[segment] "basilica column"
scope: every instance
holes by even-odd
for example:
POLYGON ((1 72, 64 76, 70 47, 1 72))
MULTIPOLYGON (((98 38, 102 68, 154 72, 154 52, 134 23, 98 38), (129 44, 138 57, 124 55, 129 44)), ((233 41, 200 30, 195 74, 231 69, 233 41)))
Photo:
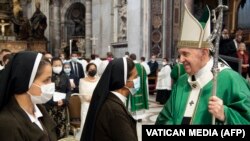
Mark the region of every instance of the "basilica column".
POLYGON ((150 56, 150 42, 151 44, 150 39, 151 41, 150 37, 151 33, 150 35, 151 25, 151 9, 150 4, 151 6, 151 0, 144 0, 143 3, 143 25, 142 23, 143 27, 143 43, 142 43, 143 45, 141 57, 142 56, 146 57, 144 58, 149 58, 150 56))
POLYGON ((53 54, 56 56, 58 56, 61 48, 61 34, 60 25, 61 21, 60 16, 61 18, 60 11, 60 6, 61 0, 53 0, 51 8, 52 12, 50 20, 50 24, 52 28, 51 27, 50 38, 50 43, 51 41, 50 46, 51 44, 50 49, 51 49, 53 54))
POLYGON ((85 28, 86 32, 85 30, 86 35, 85 33, 86 36, 85 41, 86 39, 85 50, 85 56, 86 58, 90 58, 92 51, 92 40, 91 42, 92 34, 92 0, 86 0, 86 13, 85 17, 86 19, 85 24, 85 28))
POLYGON ((172 21, 173 25, 171 26, 173 26, 172 35, 172 51, 171 49, 172 53, 171 57, 172 59, 174 55, 174 58, 177 58, 178 53, 177 52, 177 45, 179 38, 180 31, 181 25, 181 15, 183 14, 182 10, 183 4, 184 6, 184 1, 182 0, 173 0, 172 2, 173 6, 173 10, 172 11, 173 17, 172 21))

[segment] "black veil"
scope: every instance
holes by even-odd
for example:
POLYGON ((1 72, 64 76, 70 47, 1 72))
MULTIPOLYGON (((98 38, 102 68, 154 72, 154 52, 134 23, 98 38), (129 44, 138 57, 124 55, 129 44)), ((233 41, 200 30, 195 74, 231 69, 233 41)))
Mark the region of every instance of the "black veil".
POLYGON ((124 87, 125 83, 127 80, 127 60, 124 56, 124 58, 120 58, 112 60, 108 65, 105 70, 100 79, 93 93, 89 108, 84 127, 82 133, 81 137, 81 141, 92 141, 94 138, 94 126, 95 128, 96 119, 100 109, 111 91, 119 89, 123 87, 124 87))
POLYGON ((42 54, 30 51, 25 51, 17 53, 16 53, 10 60, 8 64, 6 65, 4 70, 1 72, 0 79, 0 110, 8 103, 11 97, 15 94, 21 94, 26 92, 27 91, 34 80, 35 75, 37 71, 38 66, 42 57, 42 54))

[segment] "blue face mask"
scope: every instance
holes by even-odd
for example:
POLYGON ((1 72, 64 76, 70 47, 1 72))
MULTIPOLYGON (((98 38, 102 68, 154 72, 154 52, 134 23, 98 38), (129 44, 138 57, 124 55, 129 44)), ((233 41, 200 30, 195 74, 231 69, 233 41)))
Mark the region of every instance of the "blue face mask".
POLYGON ((134 87, 132 88, 125 87, 128 88, 130 92, 132 95, 136 94, 136 93, 140 88, 140 77, 135 78, 137 79, 133 79, 133 81, 134 87))
POLYGON ((66 74, 70 74, 71 69, 69 68, 65 68, 64 71, 66 74))

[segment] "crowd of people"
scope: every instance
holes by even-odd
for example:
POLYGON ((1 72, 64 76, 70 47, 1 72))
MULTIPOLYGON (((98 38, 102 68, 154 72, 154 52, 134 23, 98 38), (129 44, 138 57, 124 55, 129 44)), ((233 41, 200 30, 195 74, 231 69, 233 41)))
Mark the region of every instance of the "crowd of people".
POLYGON ((222 31, 221 39, 220 43, 219 54, 222 55, 228 56, 234 58, 235 58, 241 61, 241 63, 234 63, 234 62, 229 61, 228 63, 235 71, 240 72, 242 76, 246 79, 250 76, 250 70, 249 63, 250 65, 249 56, 249 51, 250 51, 247 47, 246 49, 246 45, 243 39, 243 31, 240 29, 238 29, 234 35, 230 35, 228 30, 225 27, 222 31), (238 64, 239 64, 241 65, 239 66, 238 64))
MULTIPOLYGON (((19 110, 19 116, 26 113, 29 116, 25 116, 26 123, 30 120, 38 125, 42 132, 40 133, 49 133, 49 129, 54 134, 50 136, 43 135, 35 138, 49 138, 58 140, 65 137, 69 134, 68 124, 69 124, 70 117, 68 117, 67 109, 71 95, 78 95, 81 101, 81 124, 79 132, 76 135, 76 139, 81 140, 81 135, 86 132, 84 129, 89 123, 84 122, 89 120, 88 116, 92 109, 93 98, 96 98, 97 88, 99 86, 100 92, 104 92, 102 88, 104 84, 110 85, 107 90, 108 93, 110 91, 120 99, 122 99, 122 108, 127 110, 126 113, 133 116, 128 118, 131 123, 141 122, 145 115, 148 108, 148 98, 149 94, 148 89, 148 83, 147 76, 153 71, 142 56, 142 62, 136 61, 136 55, 127 53, 123 60, 124 65, 119 64, 115 65, 110 62, 115 62, 115 60, 119 60, 119 58, 114 58, 111 53, 107 53, 107 59, 100 59, 98 55, 92 54, 90 60, 81 59, 78 52, 72 52, 69 59, 62 52, 57 58, 48 52, 42 53, 38 53, 31 51, 24 51, 16 53, 11 53, 11 51, 4 48, 1 52, 1 71, 0 78, 1 84, 5 83, 6 85, 1 85, 1 98, 3 99, 1 102, 1 113, 12 112, 4 107, 8 107, 9 102, 15 102, 19 110), (113 72, 115 68, 111 67, 111 65, 118 66, 120 70, 127 66, 129 70, 125 70, 123 78, 120 74, 111 78, 119 79, 119 82, 106 83, 109 71, 113 72), (19 86, 14 88, 18 90, 18 93, 9 88, 18 85, 17 83, 22 81, 29 81, 19 93, 19 86), (44 121, 41 117, 45 115, 49 117, 54 129, 53 131, 44 125, 48 121, 44 121), (17 66, 14 68, 21 71, 14 71, 12 66, 14 62, 24 61, 24 70, 16 67, 22 67, 22 65, 17 66), (28 106, 20 104, 18 97, 25 97, 27 102, 28 106), (26 66, 25 62, 30 62, 30 66, 26 66), (42 77, 43 79, 37 82, 38 77, 42 77), (6 89, 7 83, 9 86, 7 91, 6 89), (25 80, 32 77, 34 79, 25 80), (39 108, 42 104, 44 108, 39 108), (46 67, 46 71, 42 69, 46 67), (120 80, 124 78, 124 82, 120 80), (29 69, 29 72, 24 71, 29 69), (13 74, 12 75, 13 71, 17 73, 13 74), (8 99, 14 99, 11 101, 8 99)), ((138 138, 135 131, 131 139, 135 140, 138 138)), ((0 114, 0 120, 4 120, 3 114, 0 114)), ((129 128, 134 130, 134 125, 129 128)), ((13 116, 10 120, 14 120, 15 116, 13 116)), ((19 126, 15 130, 19 131, 19 126)), ((2 133, 0 137, 5 136, 2 133)), ((22 136, 21 132, 18 136, 22 136)), ((28 136, 29 139, 34 138, 28 136)), ((116 115, 120 118, 121 115, 116 115)), ((113 95, 111 99, 115 98, 113 95)), ((103 100, 107 98, 105 96, 103 100)), ((101 104, 99 108, 101 109, 101 104)))

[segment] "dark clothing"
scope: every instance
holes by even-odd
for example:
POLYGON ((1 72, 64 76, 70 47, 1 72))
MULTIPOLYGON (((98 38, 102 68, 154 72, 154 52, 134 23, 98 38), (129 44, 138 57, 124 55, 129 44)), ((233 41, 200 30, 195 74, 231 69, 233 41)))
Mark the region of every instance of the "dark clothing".
POLYGON ((156 61, 152 62, 154 61, 149 61, 148 64, 150 68, 150 74, 147 76, 156 76, 157 74, 158 66, 158 62, 156 61))
POLYGON ((149 60, 148 65, 150 69, 150 75, 149 73, 148 78, 152 78, 150 79, 148 79, 149 89, 149 94, 152 95, 154 94, 155 90, 156 83, 157 77, 156 79, 158 68, 158 62, 156 61, 152 62, 154 61, 150 61, 149 60))
POLYGON ((1 73, 0 82, 0 110, 9 102, 10 98, 16 94, 21 94, 27 92, 29 88, 29 82, 34 80, 30 80, 32 71, 34 64, 35 61, 38 55, 42 56, 42 54, 39 54, 35 52, 29 51, 24 51, 16 54, 11 58, 9 62, 2 71, 1 73))
POLYGON ((2 76, 1 75, 3 70, 0 70, 0 79, 2 76))
MULTIPOLYGON (((66 93, 66 99, 63 100, 65 106, 68 105, 69 99, 71 94, 70 87, 69 77, 63 72, 62 72, 58 75, 54 73, 53 73, 51 81, 55 83, 55 91, 57 92, 66 93)), ((57 105, 57 102, 54 102, 52 98, 49 102, 46 103, 50 105, 50 106, 54 106, 57 105)))
POLYGON ((58 102, 53 101, 53 99, 46 103, 46 108, 49 113, 54 120, 57 124, 56 129, 57 139, 59 139, 65 137, 67 134, 66 128, 68 119, 67 118, 67 114, 66 109, 69 102, 70 94, 71 96, 69 77, 63 72, 62 71, 59 75, 54 73, 52 75, 52 82, 56 83, 55 84, 55 91, 57 92, 66 93, 66 99, 63 99, 63 104, 62 106, 58 106, 58 102))
POLYGON ((219 54, 222 55, 228 55, 229 54, 228 51, 227 45, 233 40, 231 39, 222 39, 222 36, 220 41, 219 48, 219 54))
POLYGON ((127 110, 126 108, 120 99, 112 93, 110 93, 107 99, 100 110, 96 120, 97 120, 95 127, 95 130, 94 141, 137 141, 136 122, 127 110))
MULTIPOLYGON (((71 70, 71 72, 70 73, 75 75, 76 77, 76 81, 78 81, 78 84, 80 79, 85 77, 84 70, 83 69, 83 65, 82 67, 81 63, 77 62, 70 62, 71 70)), ((75 90, 76 92, 77 94, 79 91, 79 89, 75 90)))
MULTIPOLYGON (((0 135, 0 140, 3 141, 56 141, 55 127, 56 125, 42 105, 37 105, 43 115, 42 117, 38 118, 45 130, 41 130, 37 124, 31 122, 30 118, 22 108, 18 104, 14 96, 20 94, 26 93, 29 89, 35 78, 35 74, 37 73, 38 67, 34 64, 39 64, 42 58, 42 54, 40 53, 29 51, 22 51, 24 52, 19 52, 14 55, 1 73, 0 82, 0 130, 1 128, 0 135)), ((50 65, 50 61, 43 60, 44 65, 50 65)), ((32 108, 32 105, 28 105, 30 106, 26 108, 32 108)))
POLYGON ((71 72, 73 74, 79 79, 86 77, 85 76, 83 68, 81 63, 77 62, 70 62, 71 72))
POLYGON ((166 103, 170 96, 171 92, 171 90, 164 89, 166 90, 157 90, 156 101, 163 105, 166 103))
MULTIPOLYGON (((237 53, 237 48, 239 47, 236 47, 236 41, 234 40, 229 39, 229 41, 222 46, 224 47, 220 47, 220 51, 219 49, 220 55, 230 56, 228 57, 234 57, 231 59, 236 59, 238 58, 237 53)), ((234 62, 230 60, 225 60, 230 67, 234 70, 238 72, 239 72, 239 66, 238 62, 234 62)))
POLYGON ((93 93, 90 103, 87 115, 82 133, 81 141, 93 141, 94 139, 98 140, 98 139, 103 141, 104 137, 108 140, 112 139, 116 140, 120 140, 133 141, 135 137, 134 136, 136 128, 135 127, 132 118, 127 112, 125 106, 121 106, 121 101, 120 103, 115 100, 110 102, 112 98, 108 98, 111 94, 110 91, 114 91, 123 88, 127 79, 127 74, 131 74, 131 69, 129 73, 128 66, 123 64, 130 64, 133 69, 134 65, 132 60, 125 58, 118 58, 109 62, 96 87, 93 93), (130 139, 126 139, 129 137, 123 137, 128 134, 130 139), (100 128, 105 125, 105 129, 100 128), (132 130, 127 131, 127 129, 131 129, 132 130), (115 106, 109 106, 113 104, 115 106), (101 134, 102 136, 103 138, 101 138, 101 134), (116 137, 120 137, 119 139, 116 137), (127 72, 124 71, 127 70, 127 72))
POLYGON ((227 44, 225 44, 224 48, 225 47, 222 55, 224 55, 232 57, 236 57, 237 59, 237 48, 235 44, 234 40, 230 40, 227 44))
POLYGON ((79 79, 84 77, 84 73, 83 66, 78 62, 70 62, 71 70, 71 72, 79 78, 79 79), (76 69, 75 67, 76 65, 76 69))
POLYGON ((69 102, 69 99, 71 95, 69 94, 71 94, 70 85, 69 77, 62 71, 59 75, 53 73, 52 78, 52 82, 55 82, 55 90, 58 92, 66 93, 66 99, 63 100, 65 106, 67 106, 69 102))
POLYGON ((37 105, 43 115, 43 116, 39 118, 40 121, 43 127, 44 131, 43 131, 34 123, 32 123, 30 119, 26 113, 18 104, 14 97, 12 97, 12 98, 8 104, 1 110, 0 115, 0 130, 1 128, 0 137, 1 141, 56 141, 55 127, 56 125, 45 109, 42 105, 37 105))

